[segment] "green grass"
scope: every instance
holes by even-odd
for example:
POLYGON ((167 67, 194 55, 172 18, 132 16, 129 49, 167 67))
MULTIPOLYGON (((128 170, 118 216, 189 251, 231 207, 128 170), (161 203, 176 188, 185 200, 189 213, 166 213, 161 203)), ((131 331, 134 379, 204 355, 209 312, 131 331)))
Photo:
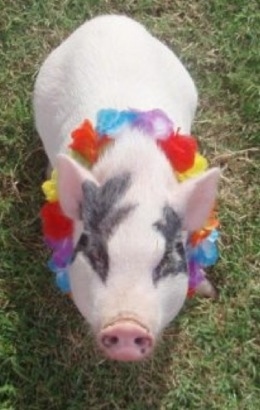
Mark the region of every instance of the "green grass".
POLYGON ((0 53, 0 171, 1 175, 0 222, 0 410, 7 410, 123 410, 170 409, 255 410, 259 408, 260 392, 259 333, 260 309, 259 275, 260 185, 259 175, 260 115, 260 73, 259 44, 260 10, 257 0, 234 0, 190 1, 112 0, 88 1, 84 0, 8 1, 0 0, 0 28, 1 32, 0 53), (47 253, 42 243, 40 224, 38 215, 42 197, 39 189, 46 160, 33 125, 31 94, 36 73, 45 55, 86 18, 105 12, 127 13, 147 25, 151 31, 175 49, 188 67, 198 86, 200 97, 200 104, 194 128, 211 163, 221 165, 224 171, 220 192, 220 214, 222 226, 221 259, 210 274, 220 291, 220 299, 215 302, 197 299, 188 302, 176 322, 165 331, 161 345, 151 361, 137 365, 112 363, 101 358, 95 348, 87 327, 71 302, 59 294, 53 285, 51 276, 45 266, 47 253))

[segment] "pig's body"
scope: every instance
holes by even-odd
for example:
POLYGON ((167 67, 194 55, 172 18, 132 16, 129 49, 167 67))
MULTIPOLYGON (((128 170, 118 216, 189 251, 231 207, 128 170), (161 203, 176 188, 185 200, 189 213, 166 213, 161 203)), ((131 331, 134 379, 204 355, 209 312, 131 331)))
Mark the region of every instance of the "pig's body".
POLYGON ((57 48, 48 58, 41 69, 36 85, 35 100, 36 125, 52 164, 54 165, 58 154, 66 149, 71 132, 87 117, 95 124, 97 112, 101 109, 111 107, 121 110, 131 108, 145 110, 160 108, 173 120, 176 127, 180 127, 183 133, 189 133, 197 102, 197 93, 191 77, 176 56, 165 46, 145 30, 143 26, 128 18, 120 16, 102 16, 84 24, 57 48))
POLYGON ((78 253, 70 269, 70 276, 73 298, 80 311, 92 326, 98 341, 108 357, 120 360, 138 360, 149 355, 161 330, 176 316, 183 304, 187 293, 188 278, 185 260, 179 248, 183 231, 191 231, 202 225, 214 201, 218 171, 213 169, 204 177, 194 183, 178 184, 174 178, 170 164, 155 142, 141 132, 125 129, 112 147, 98 160, 91 173, 62 155, 57 163, 58 154, 66 153, 71 133, 86 117, 95 125, 97 112, 101 109, 108 108, 123 110, 131 108, 146 111, 159 108, 164 111, 182 133, 189 133, 196 106, 197 96, 193 81, 176 56, 165 46, 146 31, 142 26, 128 18, 120 16, 103 16, 86 23, 77 30, 50 55, 42 67, 36 82, 34 98, 36 125, 52 166, 58 166, 60 202, 65 213, 75 220, 74 246, 85 232, 94 249, 99 252, 99 259, 106 267, 106 272, 91 262, 90 251, 85 249, 78 253), (85 219, 79 215, 79 208, 86 209, 87 214, 94 194, 92 183, 102 199, 102 187, 111 180, 111 198, 116 204, 114 209, 126 209, 124 218, 113 227, 113 233, 105 234, 104 227, 107 223, 97 220, 90 229, 85 219), (157 282, 151 278, 165 256, 171 243, 172 270, 157 282), (172 233, 169 238, 168 226, 172 226, 172 233), (193 210, 196 200, 199 204, 193 210), (182 267, 176 272, 177 265, 182 267))

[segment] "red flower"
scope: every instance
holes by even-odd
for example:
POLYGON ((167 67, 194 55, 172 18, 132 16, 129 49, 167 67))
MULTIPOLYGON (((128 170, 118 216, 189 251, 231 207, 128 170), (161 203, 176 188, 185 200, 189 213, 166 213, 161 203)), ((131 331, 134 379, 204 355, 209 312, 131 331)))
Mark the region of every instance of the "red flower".
POLYGON ((181 173, 186 171, 192 167, 194 163, 195 156, 197 149, 197 142, 193 137, 189 136, 184 136, 176 134, 171 134, 169 138, 165 140, 157 140, 158 144, 164 152, 171 163, 173 167, 176 171, 181 173))
POLYGON ((95 163, 97 161, 100 149, 110 141, 109 137, 104 137, 100 138, 92 126, 89 120, 85 120, 80 127, 75 130, 71 134, 73 141, 69 146, 72 150, 76 151, 80 154, 91 164, 95 163))
POLYGON ((41 216, 43 228, 44 236, 47 237, 58 240, 68 236, 72 236, 73 224, 71 219, 65 216, 62 212, 60 205, 58 201, 54 202, 48 202, 44 204, 41 210, 41 216))
POLYGON ((196 290, 193 288, 188 288, 187 296, 189 299, 194 298, 192 297, 196 294, 196 290))

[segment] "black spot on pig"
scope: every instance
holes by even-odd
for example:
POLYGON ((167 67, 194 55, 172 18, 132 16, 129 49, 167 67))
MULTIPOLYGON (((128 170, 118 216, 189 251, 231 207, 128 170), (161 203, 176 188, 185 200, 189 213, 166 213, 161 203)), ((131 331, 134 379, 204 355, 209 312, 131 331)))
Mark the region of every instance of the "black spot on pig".
POLYGON ((107 277, 109 266, 109 261, 106 242, 100 237, 95 235, 89 235, 83 232, 79 239, 74 251, 72 259, 72 263, 74 261, 78 253, 79 252, 83 252, 82 253, 88 260, 93 269, 100 277, 103 282, 105 282, 107 277))
POLYGON ((162 234, 165 239, 165 249, 163 257, 159 263, 153 271, 153 281, 156 286, 159 280, 171 275, 177 276, 180 273, 187 273, 187 265, 185 251, 182 241, 181 230, 181 220, 174 210, 169 206, 165 206, 163 210, 163 218, 159 221, 154 224, 154 227, 162 234))
POLYGON ((124 196, 131 184, 131 180, 129 172, 123 174, 109 179, 103 186, 99 187, 89 181, 85 181, 82 186, 83 194, 82 214, 85 231, 100 233, 104 236, 109 236, 113 230, 127 215, 134 206, 127 205, 120 208, 115 208, 120 199, 124 196))
POLYGON ((83 192, 83 203, 81 207, 84 230, 75 248, 73 256, 73 261, 76 257, 78 252, 82 252, 85 257, 87 258, 93 269, 99 276, 104 283, 106 281, 109 269, 109 259, 107 247, 107 242, 116 229, 127 217, 136 206, 132 204, 125 204, 118 207, 118 202, 124 197, 131 184, 131 180, 129 172, 110 179, 100 188, 90 181, 85 181, 82 186, 83 192))

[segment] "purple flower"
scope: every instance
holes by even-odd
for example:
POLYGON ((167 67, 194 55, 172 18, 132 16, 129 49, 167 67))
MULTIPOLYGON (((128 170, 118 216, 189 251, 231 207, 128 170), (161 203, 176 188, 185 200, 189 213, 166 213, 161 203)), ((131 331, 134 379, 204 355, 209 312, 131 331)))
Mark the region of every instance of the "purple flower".
POLYGON ((136 111, 137 116, 133 123, 133 126, 138 128, 150 136, 154 139, 167 139, 173 131, 174 124, 162 110, 158 109, 154 109, 146 112, 136 111))
POLYGON ((57 266, 62 268, 62 267, 66 266, 69 262, 70 261, 73 250, 73 246, 72 241, 71 239, 64 239, 64 240, 60 247, 54 251, 52 258, 54 262, 57 266))
POLYGON ((189 288, 192 289, 196 289, 200 283, 204 280, 205 276, 205 272, 195 260, 191 259, 188 264, 189 274, 189 288))
POLYGON ((73 246, 72 239, 68 237, 61 240, 54 240, 49 238, 45 240, 47 244, 53 251, 53 252, 51 260, 53 264, 59 268, 64 268, 69 262, 71 258, 73 250, 73 246))

